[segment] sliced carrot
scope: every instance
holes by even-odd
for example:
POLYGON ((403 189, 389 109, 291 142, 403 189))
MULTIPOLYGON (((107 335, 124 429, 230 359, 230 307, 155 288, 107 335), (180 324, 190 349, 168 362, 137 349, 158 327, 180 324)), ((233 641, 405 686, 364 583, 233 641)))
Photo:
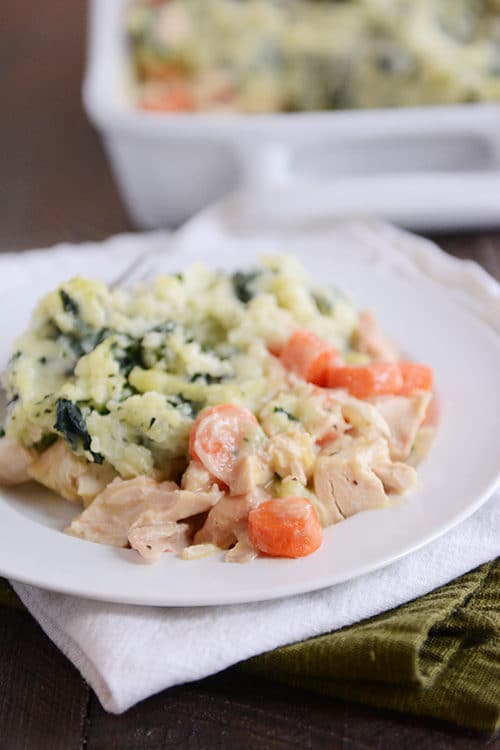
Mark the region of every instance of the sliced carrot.
POLYGON ((308 330, 296 330, 281 351, 280 359, 285 368, 307 381, 319 385, 325 385, 328 370, 334 363, 340 361, 340 353, 336 347, 308 330))
POLYGON ((323 539, 323 531, 314 506, 307 498, 295 496, 280 498, 274 498, 262 503, 249 513, 248 522, 248 532, 251 543, 258 551, 271 556, 296 558, 309 555, 320 547, 323 539))
POLYGON ((273 355, 277 357, 279 357, 283 349, 283 345, 280 343, 273 342, 275 343, 268 343, 267 348, 269 352, 273 355))
POLYGON ((354 396, 361 399, 369 398, 378 395, 395 394, 399 392, 403 384, 403 379, 398 364, 386 362, 373 362, 365 366, 343 366, 330 368, 327 375, 327 387, 332 388, 345 388, 354 396))
POLYGON ((434 377, 432 369, 428 366, 410 362, 400 362, 399 366, 403 381, 403 384, 400 392, 403 396, 409 394, 415 390, 432 390, 434 377))
POLYGON ((194 101, 192 95, 186 87, 182 86, 172 86, 156 96, 144 96, 141 102, 142 109, 153 111, 175 112, 190 111, 194 110, 194 101))
POLYGON ((200 461, 212 475, 226 484, 230 484, 234 477, 234 473, 241 449, 245 440, 258 426, 257 420, 253 413, 247 409, 230 403, 225 403, 203 410, 194 423, 190 433, 189 442, 189 451, 191 456, 200 461))

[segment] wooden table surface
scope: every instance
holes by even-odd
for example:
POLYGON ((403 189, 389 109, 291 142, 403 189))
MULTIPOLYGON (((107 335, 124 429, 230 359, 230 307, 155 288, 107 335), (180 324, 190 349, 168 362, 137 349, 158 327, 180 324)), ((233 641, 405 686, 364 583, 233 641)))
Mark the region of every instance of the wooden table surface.
MULTIPOLYGON (((107 715, 77 671, 53 645, 25 611, 0 607, 0 750, 56 750, 117 748, 135 750, 173 747, 194 749, 303 748, 403 750, 416 747, 460 750, 500 746, 500 742, 439 722, 400 715, 344 702, 228 673, 163 692, 120 716, 107 715)), ((1 58, 2 115, 0 119, 1 168, 0 173, 0 251, 20 250, 65 241, 97 240, 131 228, 114 185, 97 136, 86 120, 79 100, 84 54, 85 3, 81 0, 48 0, 44 3, 27 0, 2 0, 0 13, 2 33, 1 58)), ((479 232, 468 235, 447 235, 438 239, 444 248, 458 257, 475 259, 500 279, 500 232, 479 232)))

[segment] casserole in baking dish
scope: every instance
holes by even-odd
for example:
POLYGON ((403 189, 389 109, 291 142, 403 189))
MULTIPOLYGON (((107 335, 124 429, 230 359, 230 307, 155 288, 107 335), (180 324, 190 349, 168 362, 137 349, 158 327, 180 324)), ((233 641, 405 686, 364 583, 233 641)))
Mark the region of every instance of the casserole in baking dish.
POLYGON ((144 109, 163 111, 203 111, 278 112, 449 104, 500 99, 500 4, 493 0, 348 0, 343 2, 310 0, 216 0, 208 3, 204 0, 131 0, 125 16, 136 85, 133 101, 144 109))
POLYGON ((294 183, 307 181, 307 193, 313 202, 331 215, 374 213, 411 227, 444 228, 496 224, 499 220, 500 106, 488 103, 380 109, 256 113, 214 112, 145 112, 136 106, 133 70, 124 26, 129 0, 92 1, 91 6, 88 60, 83 92, 86 111, 101 132, 122 196, 134 223, 143 228, 177 225, 212 201, 242 184, 257 184, 267 209, 274 207, 294 183))

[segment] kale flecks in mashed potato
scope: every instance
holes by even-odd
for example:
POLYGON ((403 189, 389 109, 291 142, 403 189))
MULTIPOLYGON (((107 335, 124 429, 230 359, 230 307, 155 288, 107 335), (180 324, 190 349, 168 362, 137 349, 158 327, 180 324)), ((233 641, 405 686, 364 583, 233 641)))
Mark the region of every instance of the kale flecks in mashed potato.
MULTIPOLYGON (((206 406, 229 401, 259 411, 282 387, 283 369, 269 352, 283 344, 297 327, 306 327, 345 351, 349 349, 351 334, 357 323, 357 313, 337 291, 313 287, 298 262, 285 256, 266 260, 261 268, 229 274, 211 271, 198 264, 181 273, 156 278, 150 286, 129 290, 111 290, 101 282, 80 278, 71 279, 39 301, 28 330, 20 338, 3 378, 10 402, 4 426, 7 435, 26 446, 42 452, 58 435, 63 437, 73 452, 91 462, 111 465, 124 479, 145 474, 159 479, 177 476, 185 465, 189 432, 198 412, 206 406)), ((272 419, 283 419, 283 414, 273 412, 272 419)))

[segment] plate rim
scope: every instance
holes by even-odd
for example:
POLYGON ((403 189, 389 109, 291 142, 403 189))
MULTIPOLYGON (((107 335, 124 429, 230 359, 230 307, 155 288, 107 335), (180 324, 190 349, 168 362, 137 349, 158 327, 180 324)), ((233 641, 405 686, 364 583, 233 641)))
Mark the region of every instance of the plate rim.
MULTIPOLYGON (((74 584, 60 584, 56 582, 45 582, 36 575, 19 575, 11 567, 0 562, 3 575, 17 582, 36 586, 53 592, 106 602, 150 606, 189 607, 239 604, 276 599, 315 591, 347 581, 387 566, 429 544, 468 518, 484 504, 500 485, 500 463, 496 476, 474 497, 473 501, 448 518, 421 539, 376 563, 371 562, 359 563, 352 571, 337 575, 331 573, 312 582, 308 580, 301 585, 293 582, 280 586, 278 590, 247 592, 242 595, 233 591, 223 591, 215 602, 210 592, 205 598, 199 595, 194 601, 189 594, 181 596, 165 596, 165 591, 144 595, 139 598, 134 593, 130 597, 101 592, 74 584)), ((384 237, 380 234, 380 241, 386 242, 388 238, 394 243, 403 242, 413 244, 415 252, 411 262, 421 265, 421 255, 439 257, 440 274, 444 265, 448 266, 454 284, 458 276, 462 284, 465 278, 469 279, 467 295, 471 288, 482 288, 486 310, 491 310, 492 316, 499 298, 500 285, 480 267, 447 255, 430 241, 376 221, 352 224, 350 229, 372 236, 374 226, 385 233, 384 237), (417 253, 417 243, 421 251, 417 253)), ((486 321, 481 311, 469 306, 467 313, 484 326, 497 345, 500 341, 494 318, 486 321)), ((200 220, 213 217, 214 208, 189 223, 182 231, 185 237, 186 230, 200 220)), ((450 292, 450 286, 443 282, 443 278, 433 279, 424 266, 422 277, 436 281, 450 292)), ((144 235, 139 236, 142 249, 144 246, 144 235)), ((4 298, 0 293, 0 304, 4 298)), ((450 299, 457 303, 451 294, 450 299)), ((80 542, 84 540, 71 540, 80 542)))

